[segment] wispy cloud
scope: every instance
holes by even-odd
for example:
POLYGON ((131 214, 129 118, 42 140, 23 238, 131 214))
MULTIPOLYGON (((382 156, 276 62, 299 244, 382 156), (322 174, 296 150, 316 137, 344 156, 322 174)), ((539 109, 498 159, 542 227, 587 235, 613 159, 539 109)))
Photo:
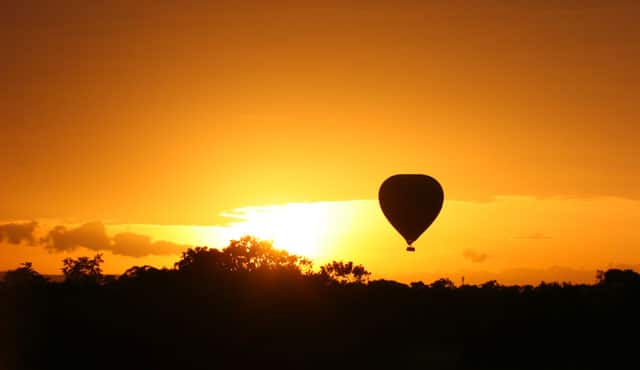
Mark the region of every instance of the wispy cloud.
POLYGON ((485 261, 488 257, 488 255, 484 253, 480 253, 472 250, 471 249, 467 249, 463 251, 463 257, 475 263, 480 263, 485 261))

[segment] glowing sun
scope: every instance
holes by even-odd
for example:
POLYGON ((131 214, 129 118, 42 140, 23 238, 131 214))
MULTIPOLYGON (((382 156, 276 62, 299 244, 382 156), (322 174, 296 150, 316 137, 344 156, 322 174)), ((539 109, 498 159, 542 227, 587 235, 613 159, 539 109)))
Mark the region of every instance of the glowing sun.
POLYGON ((339 230, 335 226, 331 216, 330 203, 318 202, 316 203, 290 203, 281 205, 248 207, 236 209, 229 213, 223 213, 223 216, 237 219, 241 221, 233 222, 227 228, 229 238, 238 238, 243 235, 252 235, 262 239, 273 241, 274 247, 286 250, 291 253, 314 259, 324 254, 326 248, 331 238, 339 230))

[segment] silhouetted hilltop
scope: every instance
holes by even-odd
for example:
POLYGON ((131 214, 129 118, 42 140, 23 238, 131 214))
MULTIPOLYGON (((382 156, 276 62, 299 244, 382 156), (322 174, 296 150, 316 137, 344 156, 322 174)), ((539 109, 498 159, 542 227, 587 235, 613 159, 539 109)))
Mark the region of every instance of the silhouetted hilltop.
MULTIPOLYGON (((59 283, 64 281, 64 275, 60 274, 42 274, 43 277, 48 281, 52 283, 59 283)), ((0 271, 0 281, 4 281, 6 274, 10 271, 0 271)))
POLYGON ((545 283, 535 286, 502 286, 495 281, 457 287, 446 277, 430 283, 416 282, 409 285, 387 280, 368 281, 369 271, 351 262, 332 262, 315 271, 308 260, 274 249, 270 243, 247 237, 232 242, 223 250, 200 248, 186 250, 172 269, 158 269, 151 266, 134 266, 118 277, 107 277, 101 272, 102 255, 63 260, 64 281, 51 282, 36 272, 28 262, 6 274, 0 287, 0 349, 0 369, 229 369, 383 368, 488 369, 569 369, 612 368, 633 363, 636 343, 633 337, 640 327, 638 317, 640 305, 640 275, 632 270, 599 271, 597 285, 545 283))

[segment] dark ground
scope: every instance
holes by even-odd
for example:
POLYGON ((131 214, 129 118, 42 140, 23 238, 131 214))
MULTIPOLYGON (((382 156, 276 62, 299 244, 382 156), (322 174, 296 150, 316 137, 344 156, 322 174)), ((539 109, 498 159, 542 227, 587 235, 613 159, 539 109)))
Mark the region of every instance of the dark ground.
POLYGON ((565 369, 632 368, 637 365, 640 301, 640 275, 632 271, 608 270, 595 285, 542 284, 538 286, 501 286, 493 282, 478 286, 455 287, 445 279, 429 284, 416 283, 409 286, 390 281, 358 281, 349 273, 305 273, 294 263, 269 262, 249 263, 230 252, 205 252, 201 250, 178 263, 174 269, 160 270, 148 267, 133 269, 117 279, 83 273, 55 283, 32 279, 7 279, 0 287, 0 369, 250 369, 298 369, 313 368, 354 369, 376 368, 403 369, 565 369))

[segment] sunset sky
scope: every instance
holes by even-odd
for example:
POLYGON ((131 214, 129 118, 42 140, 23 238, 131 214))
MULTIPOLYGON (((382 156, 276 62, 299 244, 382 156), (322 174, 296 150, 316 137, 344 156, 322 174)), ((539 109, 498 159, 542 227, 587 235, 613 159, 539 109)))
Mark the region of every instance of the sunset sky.
POLYGON ((638 162, 640 135, 640 5, 634 1, 433 1, 252 1, 119 1, 10 1, 0 4, 0 171, 0 271, 30 260, 40 273, 57 274, 63 257, 105 252, 105 272, 118 274, 133 265, 171 266, 182 250, 192 245, 225 246, 229 240, 246 233, 273 240, 276 246, 314 258, 317 264, 336 259, 362 263, 378 277, 407 282, 444 276, 473 283, 493 279, 508 283, 536 283, 542 280, 593 282, 596 270, 614 266, 640 267, 640 166, 638 162), (388 177, 397 173, 424 173, 437 178, 445 190, 445 204, 439 217, 407 254, 403 240, 381 214, 377 201, 378 187, 388 177))

